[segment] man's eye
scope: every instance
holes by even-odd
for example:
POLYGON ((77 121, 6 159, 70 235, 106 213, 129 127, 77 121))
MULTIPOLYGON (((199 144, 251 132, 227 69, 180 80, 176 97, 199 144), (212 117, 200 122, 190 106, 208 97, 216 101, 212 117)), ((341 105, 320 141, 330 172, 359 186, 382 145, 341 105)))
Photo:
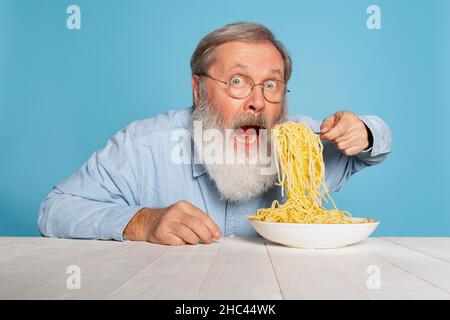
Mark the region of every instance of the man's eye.
POLYGON ((231 79, 231 83, 236 86, 240 86, 240 85, 244 84, 244 80, 240 77, 234 77, 231 79))
POLYGON ((277 88, 277 83, 274 81, 269 81, 267 82, 266 82, 265 86, 267 89, 271 89, 272 90, 277 88))

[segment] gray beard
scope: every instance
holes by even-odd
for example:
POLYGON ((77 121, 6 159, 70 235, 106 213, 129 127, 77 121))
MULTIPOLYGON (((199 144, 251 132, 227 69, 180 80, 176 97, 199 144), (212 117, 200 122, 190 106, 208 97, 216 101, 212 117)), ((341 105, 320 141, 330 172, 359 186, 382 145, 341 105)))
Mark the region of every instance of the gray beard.
MULTIPOLYGON (((261 172, 267 172, 267 163, 263 165, 260 161, 240 163, 211 163, 206 160, 203 164, 211 180, 215 183, 221 199, 236 202, 245 202, 264 193, 275 185, 277 177, 277 173, 265 174, 261 172)), ((203 133, 208 129, 213 129, 220 130, 227 139, 232 139, 232 137, 226 135, 223 121, 209 103, 205 92, 201 92, 199 99, 192 113, 189 129, 192 137, 194 138, 194 121, 200 121, 203 133)), ((283 103, 281 115, 276 123, 281 123, 286 121, 287 115, 287 104, 283 103)), ((222 148, 222 150, 228 148, 222 144, 233 146, 233 143, 227 144, 223 141, 214 140, 210 143, 216 144, 214 148, 222 148)), ((196 153, 198 154, 198 150, 204 150, 204 142, 193 139, 196 153), (203 144, 202 148, 198 148, 200 143, 203 144)), ((267 142, 270 151, 270 136, 267 142)))

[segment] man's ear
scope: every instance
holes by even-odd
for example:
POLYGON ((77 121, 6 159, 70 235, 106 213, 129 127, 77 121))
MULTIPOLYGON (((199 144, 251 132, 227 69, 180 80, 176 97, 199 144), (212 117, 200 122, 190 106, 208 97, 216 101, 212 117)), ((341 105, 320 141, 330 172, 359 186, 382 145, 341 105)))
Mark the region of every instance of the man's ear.
POLYGON ((194 105, 197 105, 197 103, 199 96, 199 77, 197 75, 193 75, 192 78, 192 83, 193 95, 194 105))

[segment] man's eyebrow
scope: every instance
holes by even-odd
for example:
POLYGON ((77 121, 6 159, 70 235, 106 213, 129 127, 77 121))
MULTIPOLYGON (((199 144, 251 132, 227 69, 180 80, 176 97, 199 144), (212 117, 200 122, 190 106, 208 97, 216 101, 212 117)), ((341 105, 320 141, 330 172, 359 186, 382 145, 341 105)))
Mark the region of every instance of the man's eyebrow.
MULTIPOLYGON (((248 65, 238 64, 237 64, 228 69, 228 70, 239 69, 248 69, 248 65)), ((282 77, 283 77, 283 75, 280 69, 270 69, 268 74, 273 74, 277 73, 278 74, 282 77)))
POLYGON ((280 69, 270 69, 270 74, 278 73, 281 77, 283 77, 282 73, 280 69))

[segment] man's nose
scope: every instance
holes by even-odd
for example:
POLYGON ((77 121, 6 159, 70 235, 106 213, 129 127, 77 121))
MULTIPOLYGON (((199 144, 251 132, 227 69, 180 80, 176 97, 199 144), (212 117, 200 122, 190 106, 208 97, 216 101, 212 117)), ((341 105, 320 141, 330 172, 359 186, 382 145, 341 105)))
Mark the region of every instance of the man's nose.
POLYGON ((256 113, 260 113, 265 107, 266 101, 264 97, 263 90, 262 86, 258 85, 256 85, 253 89, 249 97, 249 99, 245 105, 245 111, 250 111, 256 113))

